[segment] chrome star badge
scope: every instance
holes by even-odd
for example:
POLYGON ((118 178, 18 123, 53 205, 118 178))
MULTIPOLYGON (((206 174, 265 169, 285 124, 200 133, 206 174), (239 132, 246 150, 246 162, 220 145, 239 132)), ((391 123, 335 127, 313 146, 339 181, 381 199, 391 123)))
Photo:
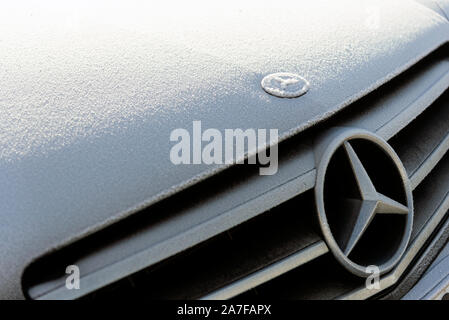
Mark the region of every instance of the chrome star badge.
POLYGON ((413 202, 411 189, 407 174, 399 158, 388 143, 376 135, 363 130, 343 128, 337 129, 321 139, 317 147, 317 178, 315 190, 316 202, 320 224, 325 240, 330 250, 345 268, 355 274, 364 277, 371 274, 366 270, 370 266, 377 266, 382 274, 392 269, 399 261, 405 250, 410 238, 413 220, 413 202))
POLYGON ((276 73, 268 75, 262 79, 261 84, 262 88, 268 93, 274 96, 282 98, 293 98, 298 97, 306 93, 309 89, 310 84, 307 80, 300 76, 296 74, 290 73, 276 73))

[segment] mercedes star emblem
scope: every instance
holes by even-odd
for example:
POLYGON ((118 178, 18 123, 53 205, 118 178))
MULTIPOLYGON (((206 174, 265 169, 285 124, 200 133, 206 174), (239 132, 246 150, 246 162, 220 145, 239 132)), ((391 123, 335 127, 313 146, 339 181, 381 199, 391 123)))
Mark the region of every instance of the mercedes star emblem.
POLYGON ((329 249, 337 259, 347 270, 361 277, 369 276, 368 266, 377 266, 382 274, 389 271, 398 263, 406 248, 411 235, 413 219, 413 202, 411 189, 407 174, 399 158, 390 145, 380 137, 365 130, 349 128, 338 128, 320 139, 316 150, 317 162, 317 176, 315 194, 320 226, 329 249))
POLYGON ((295 98, 300 96, 306 93, 309 89, 310 84, 307 80, 297 74, 291 73, 280 72, 267 75, 262 79, 261 84, 262 88, 268 93, 274 96, 282 98, 295 98))

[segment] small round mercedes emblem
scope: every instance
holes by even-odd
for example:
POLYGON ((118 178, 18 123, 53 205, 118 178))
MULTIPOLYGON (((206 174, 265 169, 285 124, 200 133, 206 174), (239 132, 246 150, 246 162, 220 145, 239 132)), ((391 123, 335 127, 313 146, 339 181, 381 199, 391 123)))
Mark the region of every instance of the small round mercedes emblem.
POLYGON ((390 145, 380 137, 365 130, 349 128, 340 128, 332 131, 319 141, 316 148, 317 172, 315 191, 316 205, 321 229, 329 249, 340 263, 348 270, 357 276, 366 277, 372 274, 370 267, 376 266, 381 275, 391 270, 399 261, 406 249, 411 235, 413 220, 413 197, 408 176, 399 158, 390 145))
POLYGON ((262 88, 268 93, 274 96, 282 98, 295 98, 300 96, 306 93, 309 89, 310 84, 307 80, 300 76, 296 74, 292 73, 276 73, 270 74, 266 76, 262 79, 261 84, 262 88))

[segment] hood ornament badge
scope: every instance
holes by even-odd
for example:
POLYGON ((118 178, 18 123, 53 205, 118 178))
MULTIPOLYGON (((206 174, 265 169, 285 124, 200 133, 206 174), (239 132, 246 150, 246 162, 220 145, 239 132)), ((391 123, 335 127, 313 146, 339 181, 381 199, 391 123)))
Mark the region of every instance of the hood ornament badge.
POLYGON ((276 73, 270 74, 266 76, 262 79, 261 84, 262 88, 268 93, 274 96, 282 98, 295 98, 300 96, 306 93, 309 89, 310 85, 308 81, 302 77, 296 74, 292 73, 276 73))

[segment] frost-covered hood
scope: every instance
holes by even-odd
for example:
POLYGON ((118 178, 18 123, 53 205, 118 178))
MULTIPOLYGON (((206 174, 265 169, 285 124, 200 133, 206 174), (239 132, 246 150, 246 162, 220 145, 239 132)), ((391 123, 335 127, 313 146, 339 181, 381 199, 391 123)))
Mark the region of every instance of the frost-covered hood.
POLYGON ((173 165, 170 161, 170 132, 176 128, 190 129, 194 120, 201 120, 204 127, 221 129, 230 128, 277 128, 282 140, 328 117, 407 68, 449 39, 449 23, 441 15, 413 1, 340 1, 286 1, 255 4, 204 1, 202 9, 189 4, 164 2, 164 7, 154 8, 150 2, 102 3, 81 2, 77 4, 36 2, 35 7, 24 9, 2 1, 0 12, 0 252, 0 297, 20 297, 20 276, 24 266, 33 258, 82 234, 130 214, 134 209, 153 202, 220 169, 220 165, 173 165), (260 87, 261 78, 272 72, 291 72, 299 74, 310 82, 310 91, 298 99, 281 99, 266 94, 260 87))

